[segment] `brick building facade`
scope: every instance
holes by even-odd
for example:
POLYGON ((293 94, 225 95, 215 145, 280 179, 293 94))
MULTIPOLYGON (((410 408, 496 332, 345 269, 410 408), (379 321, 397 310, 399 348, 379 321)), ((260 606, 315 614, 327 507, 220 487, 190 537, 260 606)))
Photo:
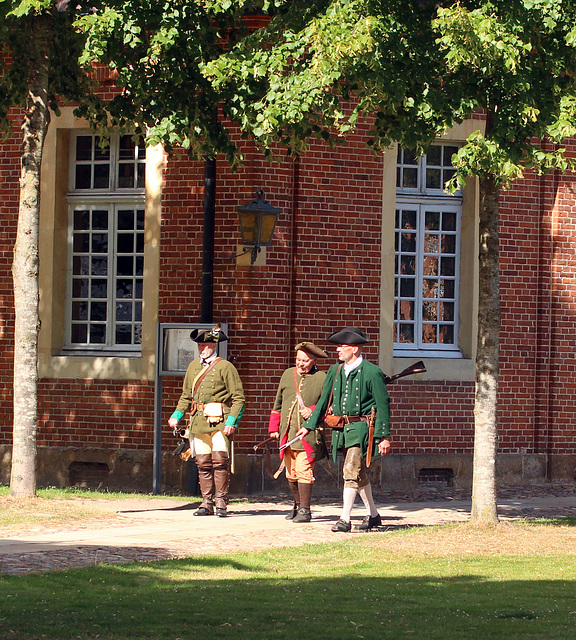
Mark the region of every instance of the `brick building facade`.
MULTIPOLYGON (((305 338, 330 349, 325 336, 343 326, 359 326, 372 337, 365 354, 389 375, 422 358, 428 373, 391 385, 393 453, 372 469, 377 486, 411 489, 426 481, 470 486, 473 445, 474 365, 477 304, 477 185, 469 184, 455 200, 409 181, 422 168, 406 157, 400 172, 396 150, 377 156, 365 148, 366 132, 362 127, 336 151, 317 143, 300 159, 269 164, 246 143, 246 166, 233 174, 223 160, 217 159, 213 319, 228 324, 228 357, 233 356, 245 386, 247 405, 236 440, 236 472, 231 493, 252 493, 284 486, 269 479, 263 454, 252 447, 266 437, 268 418, 281 372, 293 362, 293 345, 305 338), (236 207, 252 199, 259 188, 273 205, 281 209, 272 246, 263 249, 255 264, 237 255, 242 249, 236 207), (420 209, 458 220, 458 226, 432 237, 426 225, 424 247, 402 249, 408 225, 398 224, 398 210, 408 219, 420 209), (445 322, 431 311, 427 294, 404 292, 402 259, 414 266, 423 251, 423 272, 427 286, 456 288, 449 304, 439 301, 445 322), (442 246, 434 255, 426 249, 436 237, 442 246), (452 233, 454 249, 447 254, 444 243, 452 233), (413 330, 425 337, 410 343, 413 330)), ((92 135, 67 107, 50 125, 43 162, 40 255, 41 319, 39 373, 38 481, 40 485, 75 485, 151 491, 153 472, 156 331, 158 323, 191 323, 200 321, 204 182, 204 165, 181 157, 168 158, 160 149, 150 149, 130 161, 146 180, 109 199, 92 184, 78 187, 80 160, 73 152, 92 135), (94 211, 107 208, 118 213, 138 212, 144 222, 133 238, 143 238, 140 294, 132 305, 142 304, 141 324, 132 322, 139 336, 134 345, 83 345, 74 333, 95 327, 74 312, 74 264, 84 256, 74 242, 73 211, 94 211)), ((576 427, 572 409, 576 396, 574 349, 576 206, 573 174, 529 175, 503 195, 501 206, 501 286, 502 306, 499 473, 504 483, 574 480, 576 427)), ((0 145, 0 256, 2 363, 0 374, 0 481, 9 482, 14 313, 10 272, 18 209, 19 140, 15 137, 0 145)), ((182 378, 175 375, 162 377, 162 491, 191 491, 189 466, 170 455, 176 443, 166 423, 179 397, 182 378)), ((483 123, 475 119, 456 128, 437 144, 453 148, 483 123)), ((338 471, 321 466, 317 477, 326 490, 338 482, 338 471)), ((449 163, 428 158, 431 173, 449 169, 449 163)), ((98 174, 98 155, 85 162, 98 174)))

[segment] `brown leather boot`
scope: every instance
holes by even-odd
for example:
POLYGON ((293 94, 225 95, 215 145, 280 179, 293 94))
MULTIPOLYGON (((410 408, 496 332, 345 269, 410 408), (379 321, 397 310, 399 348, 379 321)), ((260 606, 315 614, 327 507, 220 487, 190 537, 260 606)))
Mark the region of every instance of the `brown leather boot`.
POLYGON ((227 517, 228 490, 229 486, 229 457, 227 452, 217 451, 212 451, 212 461, 215 490, 215 499, 216 515, 223 517, 227 517))
POLYGON ((211 454, 196 454, 196 464, 198 468, 198 477, 202 498, 202 502, 200 506, 193 514, 199 516, 209 515, 213 515, 214 511, 213 492, 213 471, 212 458, 211 454))
POLYGON ((300 498, 300 507, 296 515, 291 521, 295 523, 306 523, 311 521, 311 513, 310 506, 313 484, 299 482, 298 486, 300 498))
POLYGON ((300 501, 299 486, 297 481, 288 480, 288 484, 291 491, 293 495, 294 503, 291 511, 286 517, 287 520, 293 520, 297 513, 300 506, 300 501))

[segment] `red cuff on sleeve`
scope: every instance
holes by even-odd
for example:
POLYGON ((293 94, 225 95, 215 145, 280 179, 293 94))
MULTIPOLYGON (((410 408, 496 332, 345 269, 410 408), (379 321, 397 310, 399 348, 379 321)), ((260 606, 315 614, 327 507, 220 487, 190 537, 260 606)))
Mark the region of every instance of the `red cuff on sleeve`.
POLYGON ((270 415, 268 430, 271 433, 279 432, 280 426, 281 416, 280 412, 273 410, 270 415))

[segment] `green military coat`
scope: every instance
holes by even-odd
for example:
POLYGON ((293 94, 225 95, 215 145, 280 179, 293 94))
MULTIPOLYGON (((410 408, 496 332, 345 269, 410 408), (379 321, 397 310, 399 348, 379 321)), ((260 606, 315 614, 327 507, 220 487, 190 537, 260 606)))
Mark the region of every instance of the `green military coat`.
POLYGON ((192 434, 201 434, 210 433, 218 430, 223 431, 225 425, 237 427, 244 409, 245 398, 241 379, 235 367, 228 360, 221 359, 217 362, 203 379, 192 398, 192 383, 203 367, 199 358, 191 362, 187 369, 184 380, 182 393, 173 416, 180 420, 191 406, 193 400, 197 405, 212 402, 223 403, 223 417, 221 421, 215 424, 209 422, 200 409, 191 415, 190 428, 192 434))
MULTIPOLYGON (((389 395, 387 391, 385 375, 380 368, 363 358, 363 362, 346 377, 343 365, 337 375, 338 364, 332 365, 328 371, 322 394, 314 411, 304 426, 314 431, 328 410, 328 404, 333 385, 334 387, 332 405, 334 415, 362 416, 370 414, 372 407, 376 407, 376 419, 374 433, 374 445, 373 456, 378 454, 377 445, 381 439, 387 438, 390 434, 390 422, 389 395)), ((360 446, 364 457, 368 448, 368 426, 366 420, 345 425, 332 431, 332 455, 335 462, 338 450, 344 447, 360 446)))
MULTIPOLYGON (((280 444, 292 440, 305 421, 300 414, 300 409, 296 391, 294 375, 296 368, 292 367, 288 369, 282 374, 274 403, 273 412, 280 412, 280 444)), ((305 406, 314 408, 322 393, 324 382, 327 374, 314 366, 308 374, 300 375, 296 370, 296 380, 305 406)), ((304 440, 308 446, 301 441, 293 443, 290 447, 296 451, 306 450, 310 460, 321 458, 320 454, 323 450, 322 442, 317 433, 310 433, 304 440)))

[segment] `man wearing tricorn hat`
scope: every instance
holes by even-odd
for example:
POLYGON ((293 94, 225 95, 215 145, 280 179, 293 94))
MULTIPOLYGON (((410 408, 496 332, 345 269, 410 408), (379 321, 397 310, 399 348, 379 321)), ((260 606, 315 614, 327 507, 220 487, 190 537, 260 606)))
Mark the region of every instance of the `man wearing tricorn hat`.
MULTIPOLYGON (((269 432, 272 437, 279 438, 281 446, 293 440, 303 424, 310 416, 321 394, 326 374, 317 368, 317 359, 328 357, 325 351, 310 342, 300 342, 295 348, 296 353, 295 366, 288 369, 282 374, 269 422, 269 432)), ((315 463, 323 454, 323 442, 320 438, 320 434, 313 432, 303 439, 292 443, 281 452, 280 456, 285 464, 287 481, 294 499, 293 511, 286 517, 296 523, 310 522, 311 518, 310 502, 314 480, 313 472, 315 463)))
POLYGON ((219 324, 207 331, 195 329, 190 334, 191 339, 197 343, 200 357, 192 361, 188 367, 184 378, 182 394, 175 410, 168 422, 173 429, 177 428, 179 422, 190 408, 190 421, 189 432, 191 449, 195 453, 198 470, 202 503, 194 515, 201 516, 214 514, 214 507, 218 516, 225 518, 227 511, 230 464, 231 438, 235 432, 244 409, 245 398, 241 381, 237 370, 231 363, 217 355, 217 344, 228 339, 219 324))
POLYGON ((332 430, 332 454, 335 462, 338 450, 342 450, 345 456, 343 470, 344 485, 343 494, 343 507, 341 517, 331 529, 335 532, 346 532, 351 530, 351 512, 358 492, 369 513, 357 529, 369 530, 382 524, 374 502, 365 462, 369 444, 369 416, 373 407, 376 411, 373 435, 373 453, 387 454, 391 447, 389 439, 390 428, 389 401, 385 375, 379 367, 362 358, 362 346, 369 341, 367 334, 355 327, 348 327, 330 335, 327 340, 337 345, 339 363, 331 366, 328 371, 322 394, 312 414, 298 434, 306 436, 310 430, 314 431, 325 416, 328 423, 336 423, 332 430), (329 420, 327 414, 333 414, 334 418, 329 420))

